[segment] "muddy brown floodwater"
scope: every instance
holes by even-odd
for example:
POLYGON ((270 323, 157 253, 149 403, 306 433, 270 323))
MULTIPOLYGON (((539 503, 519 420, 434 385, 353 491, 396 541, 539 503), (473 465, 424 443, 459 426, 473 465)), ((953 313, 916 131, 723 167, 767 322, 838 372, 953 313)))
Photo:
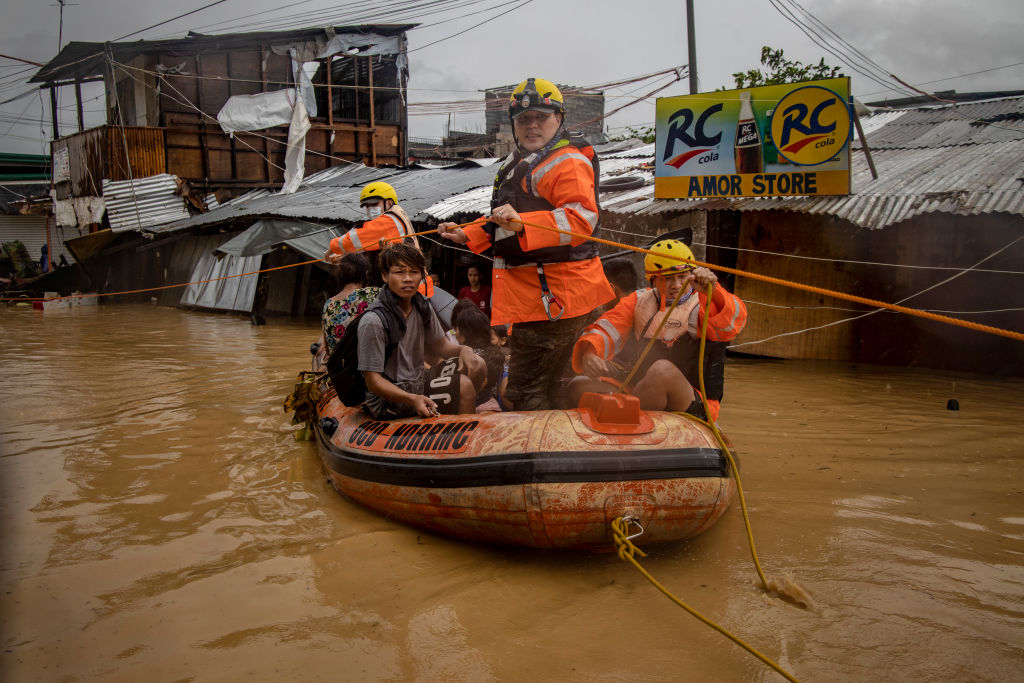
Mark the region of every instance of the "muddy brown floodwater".
MULTIPOLYGON (((313 442, 296 442, 281 404, 299 370, 307 368, 316 325, 275 320, 259 328, 237 317, 146 306, 117 304, 52 313, 0 308, 0 521, 2 681, 525 681, 777 681, 778 674, 676 606, 616 556, 473 545, 427 534, 386 520, 341 498, 326 482, 313 442)), ((650 548, 643 567, 691 606, 727 628, 804 681, 1024 681, 1024 382, 933 371, 824 363, 733 359, 730 364, 721 426, 737 446, 759 556, 770 580, 791 580, 813 597, 813 609, 798 608, 759 591, 738 504, 709 532, 690 541, 650 548), (959 400, 960 411, 946 410, 950 397, 959 400)))

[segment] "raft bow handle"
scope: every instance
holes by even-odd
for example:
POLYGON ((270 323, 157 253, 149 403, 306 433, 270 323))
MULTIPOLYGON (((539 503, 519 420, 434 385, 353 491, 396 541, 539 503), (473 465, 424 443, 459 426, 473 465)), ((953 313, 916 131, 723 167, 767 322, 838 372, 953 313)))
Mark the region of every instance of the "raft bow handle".
POLYGON ((634 525, 639 528, 639 531, 625 537, 624 540, 631 540, 640 537, 645 532, 644 527, 640 524, 639 520, 631 516, 627 515, 622 517, 621 520, 627 531, 630 525, 634 525))

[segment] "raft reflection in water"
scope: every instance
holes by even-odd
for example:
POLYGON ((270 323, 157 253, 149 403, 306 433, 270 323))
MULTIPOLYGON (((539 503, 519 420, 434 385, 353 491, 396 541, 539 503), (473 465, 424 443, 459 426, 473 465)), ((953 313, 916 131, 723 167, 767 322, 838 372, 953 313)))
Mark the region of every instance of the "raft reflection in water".
POLYGON ((637 544, 680 540, 699 534, 720 518, 735 496, 735 481, 711 430, 698 420, 679 414, 641 411, 634 396, 587 394, 578 409, 456 415, 436 419, 372 420, 362 409, 345 407, 326 385, 318 406, 317 437, 319 452, 333 484, 342 494, 386 516, 423 529, 467 540, 546 548, 611 549, 611 522, 618 517, 629 517, 644 530, 637 544))

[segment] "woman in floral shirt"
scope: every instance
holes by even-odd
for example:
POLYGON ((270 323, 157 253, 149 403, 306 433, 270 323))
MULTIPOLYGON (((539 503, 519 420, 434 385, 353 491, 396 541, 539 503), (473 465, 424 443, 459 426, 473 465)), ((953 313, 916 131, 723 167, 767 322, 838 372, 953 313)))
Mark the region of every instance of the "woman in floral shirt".
POLYGON ((339 293, 326 301, 322 313, 323 340, 326 344, 320 346, 326 350, 325 357, 329 356, 342 336, 349 322, 364 311, 377 297, 380 287, 367 287, 372 270, 369 260, 360 253, 352 253, 344 256, 338 264, 338 272, 336 276, 336 282, 340 289, 339 293))

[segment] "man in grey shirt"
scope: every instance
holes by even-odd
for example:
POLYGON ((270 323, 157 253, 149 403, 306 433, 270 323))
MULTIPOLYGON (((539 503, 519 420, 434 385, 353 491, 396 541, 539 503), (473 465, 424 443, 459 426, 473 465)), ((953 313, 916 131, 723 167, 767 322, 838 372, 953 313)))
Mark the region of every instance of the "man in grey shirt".
POLYGON ((413 246, 399 243, 385 248, 380 255, 380 268, 386 284, 378 298, 359 319, 358 336, 358 369, 363 375, 367 388, 365 407, 376 418, 381 419, 475 412, 475 396, 478 388, 486 379, 486 368, 482 360, 469 348, 455 344, 447 339, 436 315, 427 301, 417 290, 426 273, 425 261, 421 252, 413 246), (442 359, 426 370, 424 361, 428 360, 442 359))

